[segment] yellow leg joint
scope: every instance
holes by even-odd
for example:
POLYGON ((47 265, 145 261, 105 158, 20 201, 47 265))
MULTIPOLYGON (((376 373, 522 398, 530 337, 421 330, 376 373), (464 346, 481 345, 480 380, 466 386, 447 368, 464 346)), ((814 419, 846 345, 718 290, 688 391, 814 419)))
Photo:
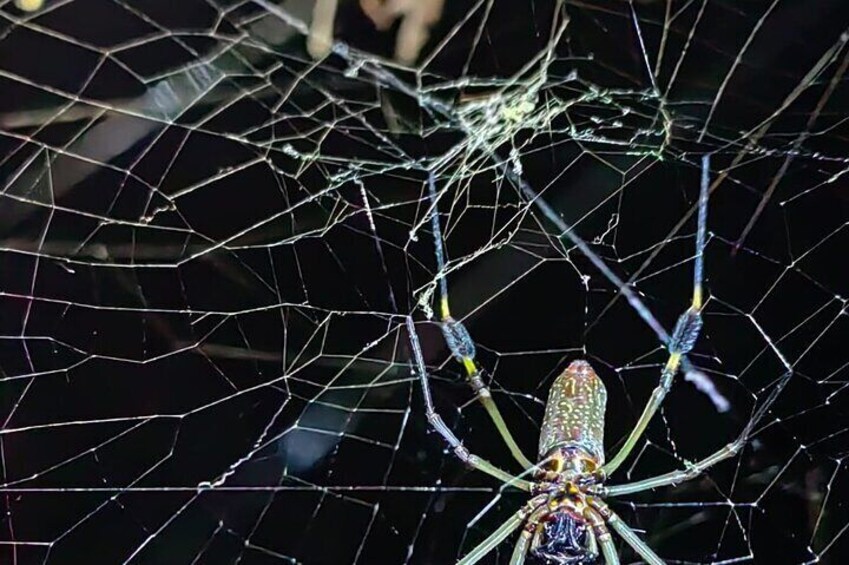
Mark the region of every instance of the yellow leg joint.
POLYGON ((666 371, 672 372, 672 373, 676 372, 681 360, 681 353, 674 353, 670 355, 670 356, 666 365, 666 371))
POLYGON ((441 316, 443 320, 450 318, 450 311, 447 296, 441 298, 440 304, 440 308, 441 316))
POLYGON ((701 309, 703 304, 703 293, 701 285, 699 285, 694 288, 694 291, 692 303, 692 307, 695 312, 701 309))

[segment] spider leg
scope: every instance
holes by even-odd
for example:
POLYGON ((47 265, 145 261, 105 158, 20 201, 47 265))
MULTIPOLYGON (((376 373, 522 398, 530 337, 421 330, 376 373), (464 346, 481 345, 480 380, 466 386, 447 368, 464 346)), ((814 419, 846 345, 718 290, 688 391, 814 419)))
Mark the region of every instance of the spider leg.
POLYGON ((619 565, 620 561, 614 544, 612 538, 608 532, 607 536, 599 540, 599 542, 606 565, 619 565))
POLYGON ((518 511, 505 521, 502 525, 458 562, 457 565, 472 565, 476 563, 503 541, 516 529, 521 526, 526 519, 546 501, 546 495, 541 495, 532 499, 518 511))
POLYGON ((494 477, 506 484, 525 490, 530 491, 533 486, 532 482, 515 477, 483 459, 469 452, 462 443, 443 421, 441 417, 435 410, 431 395, 426 368, 424 362, 419 341, 412 318, 408 316, 406 322, 416 367, 425 403, 426 415, 429 423, 445 440, 449 444, 456 456, 469 466, 494 477))
POLYGON ((530 548, 534 533, 540 521, 550 513, 549 509, 544 505, 537 508, 527 519, 525 526, 522 530, 515 546, 510 560, 508 565, 523 565, 527 554, 530 548))
POLYGON ((693 479, 714 465, 738 453, 745 443, 745 435, 741 437, 700 461, 689 464, 685 468, 646 479, 624 484, 603 487, 600 491, 600 496, 617 496, 639 492, 663 486, 676 484, 693 479))
POLYGON ((508 565, 523 565, 533 536, 533 533, 525 529, 523 529, 516 544, 508 565))
POLYGON ((637 554, 649 565, 665 565, 665 563, 636 533, 615 514, 614 514, 607 520, 610 525, 637 554))
POLYGON ((602 471, 607 477, 618 468, 629 455, 668 393, 671 388, 674 377, 682 363, 686 354, 691 351, 699 335, 702 326, 701 311, 703 304, 703 258, 706 235, 706 228, 709 181, 709 155, 704 155, 702 161, 702 171, 698 215, 698 225, 694 271, 693 295, 690 307, 679 317, 670 340, 667 345, 669 356, 660 378, 660 382, 654 390, 641 415, 626 441, 613 458, 603 465, 602 471))
POLYGON ((511 434, 488 388, 481 379, 480 372, 475 361, 476 350, 475 345, 468 331, 462 322, 455 320, 450 313, 447 283, 444 273, 445 264, 443 243, 438 208, 434 176, 431 172, 428 177, 428 192, 432 209, 431 223, 435 244, 435 253, 439 275, 441 328, 446 342, 455 358, 463 364, 467 374, 467 381, 475 393, 476 397, 486 410, 506 445, 517 462, 525 469, 533 467, 533 463, 524 455, 511 434))
POLYGON ((603 517, 594 509, 588 507, 586 514, 592 528, 591 533, 601 547, 603 557, 605 561, 605 565, 619 565, 620 561, 611 535, 607 528, 603 517))
POLYGON ((594 500, 590 503, 601 516, 604 520, 648 565, 665 565, 665 563, 624 521, 605 504, 598 500, 594 500))
POLYGON ((592 556, 597 557, 599 553, 599 545, 598 538, 594 530, 591 527, 588 532, 588 540, 587 547, 589 555, 592 556))

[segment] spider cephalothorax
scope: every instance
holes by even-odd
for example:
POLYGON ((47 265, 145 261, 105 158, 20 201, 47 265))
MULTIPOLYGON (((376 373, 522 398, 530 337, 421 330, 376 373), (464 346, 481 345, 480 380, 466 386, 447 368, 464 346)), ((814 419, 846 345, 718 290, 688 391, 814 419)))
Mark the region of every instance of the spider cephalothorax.
POLYGON ((590 527, 584 519, 566 511, 556 511, 539 524, 531 545, 531 553, 543 562, 548 563, 556 563, 560 565, 588 565, 596 561, 597 555, 590 546, 590 527))

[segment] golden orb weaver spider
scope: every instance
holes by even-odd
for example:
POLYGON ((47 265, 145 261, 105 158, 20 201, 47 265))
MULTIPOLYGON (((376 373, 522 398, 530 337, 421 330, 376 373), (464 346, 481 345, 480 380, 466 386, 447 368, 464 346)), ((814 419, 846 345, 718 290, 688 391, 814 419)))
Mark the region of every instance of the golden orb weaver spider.
POLYGON ((444 254, 433 175, 429 177, 429 195, 431 203, 431 222, 439 271, 441 329, 451 352, 465 367, 468 381, 515 459, 535 480, 514 476, 469 451, 435 411, 428 382, 428 374, 412 317, 406 319, 416 372, 422 389, 428 422, 445 440, 459 459, 469 466, 529 493, 532 499, 459 561, 458 565, 473 565, 522 526, 509 565, 523 565, 528 552, 546 562, 577 565, 603 560, 606 565, 616 565, 620 562, 610 530, 616 532, 643 560, 652 565, 663 565, 663 560, 604 502, 604 498, 634 493, 689 480, 740 451, 745 442, 746 433, 709 456, 682 469, 630 483, 608 486, 605 481, 628 457, 669 391, 678 370, 693 371, 686 358, 698 338, 701 327, 703 260, 706 232, 709 171, 709 156, 703 156, 699 201, 692 304, 678 319, 671 336, 666 333, 648 309, 567 225, 520 179, 511 178, 576 245, 618 287, 666 345, 669 355, 658 384, 625 442, 611 460, 605 461, 603 441, 607 393, 603 383, 586 360, 575 360, 556 379, 551 387, 540 432, 537 464, 530 463, 514 440, 479 372, 475 359, 475 345, 464 325, 451 317, 444 271, 444 254))

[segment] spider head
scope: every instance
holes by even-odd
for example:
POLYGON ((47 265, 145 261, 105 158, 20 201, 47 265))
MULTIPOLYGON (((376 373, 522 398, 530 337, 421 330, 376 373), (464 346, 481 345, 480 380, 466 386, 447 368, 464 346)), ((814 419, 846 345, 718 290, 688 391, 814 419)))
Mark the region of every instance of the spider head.
POLYGON ((541 529, 538 533, 538 541, 533 550, 534 556, 544 563, 555 563, 559 565, 589 565, 596 562, 597 556, 590 553, 588 549, 590 531, 590 526, 583 520, 566 511, 560 511, 552 514, 541 524, 541 529))

